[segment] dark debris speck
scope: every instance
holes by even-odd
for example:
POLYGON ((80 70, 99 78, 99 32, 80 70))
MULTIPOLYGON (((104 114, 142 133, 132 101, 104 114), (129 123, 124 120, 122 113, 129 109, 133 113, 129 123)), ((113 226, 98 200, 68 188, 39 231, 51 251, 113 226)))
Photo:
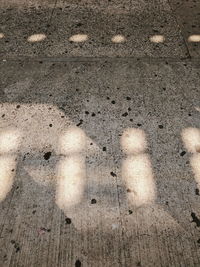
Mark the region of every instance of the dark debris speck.
POLYGON ((20 248, 18 244, 16 244, 14 245, 15 249, 15 251, 17 254, 20 250, 20 248))
POLYGON ((78 126, 82 125, 83 121, 82 118, 76 126, 78 126))
POLYGON ((195 222, 197 227, 200 227, 200 220, 199 219, 193 211, 191 214, 192 220, 193 218, 192 222, 195 222))
POLYGON ((71 219, 70 218, 66 218, 65 221, 66 224, 71 224, 71 219))
POLYGON ((44 154, 44 158, 45 160, 49 160, 49 158, 50 158, 52 153, 51 152, 47 152, 44 154))
POLYGON ((128 113, 126 112, 121 115, 124 117, 128 116, 128 113))
POLYGON ((92 199, 91 202, 91 204, 96 204, 97 203, 96 199, 92 199))
POLYGON ((199 189, 197 187, 195 190, 195 194, 199 196, 199 189))
POLYGON ((78 260, 76 260, 75 265, 75 267, 81 267, 81 262, 78 258, 78 260))
POLYGON ((83 25, 83 23, 80 23, 80 22, 76 24, 76 27, 79 27, 83 25))
POLYGON ((13 244, 15 249, 16 253, 20 251, 20 246, 19 245, 15 240, 11 240, 11 244, 13 244))
POLYGON ((186 153, 186 151, 182 151, 180 154, 180 156, 184 156, 186 153))
POLYGON ((40 230, 46 232, 51 232, 51 229, 43 227, 41 227, 40 230))

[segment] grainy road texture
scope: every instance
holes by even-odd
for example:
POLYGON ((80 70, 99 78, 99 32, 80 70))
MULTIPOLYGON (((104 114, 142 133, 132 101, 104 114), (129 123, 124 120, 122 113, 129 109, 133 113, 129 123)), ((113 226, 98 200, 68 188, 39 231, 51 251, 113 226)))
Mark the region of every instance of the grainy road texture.
POLYGON ((200 82, 200 23, 200 6, 198 1, 137 0, 83 1, 61 0, 0 0, 0 267, 77 267, 200 266, 200 82))

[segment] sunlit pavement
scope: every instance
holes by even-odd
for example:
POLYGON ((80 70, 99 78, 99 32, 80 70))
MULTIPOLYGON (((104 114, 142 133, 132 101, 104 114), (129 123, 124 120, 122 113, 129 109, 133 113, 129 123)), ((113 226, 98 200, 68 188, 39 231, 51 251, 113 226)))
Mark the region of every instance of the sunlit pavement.
POLYGON ((0 5, 0 199, 0 266, 26 267, 89 266, 93 267, 172 266, 200 266, 200 92, 199 88, 200 76, 200 65, 199 61, 200 49, 200 5, 192 1, 138 1, 119 0, 94 2, 90 0, 77 1, 67 0, 50 1, 1 0, 0 5))

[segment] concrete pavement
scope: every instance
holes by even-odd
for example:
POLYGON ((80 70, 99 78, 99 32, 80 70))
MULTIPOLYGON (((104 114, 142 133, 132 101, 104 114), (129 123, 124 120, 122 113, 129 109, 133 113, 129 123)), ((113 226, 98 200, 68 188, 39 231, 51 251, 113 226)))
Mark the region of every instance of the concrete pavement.
POLYGON ((199 125, 200 107, 199 76, 200 72, 199 55, 199 4, 192 1, 76 1, 29 1, 12 0, 1 2, 0 19, 0 184, 0 266, 92 266, 199 266, 200 262, 199 244, 200 210, 199 200, 200 162, 200 132, 199 125))

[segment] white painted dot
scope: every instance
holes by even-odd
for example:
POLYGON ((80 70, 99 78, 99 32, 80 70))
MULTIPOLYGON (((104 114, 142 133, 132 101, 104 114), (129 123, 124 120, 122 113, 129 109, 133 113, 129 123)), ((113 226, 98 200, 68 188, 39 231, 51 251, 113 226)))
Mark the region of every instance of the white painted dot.
POLYGON ((126 40, 124 36, 122 35, 116 35, 112 37, 112 42, 115 43, 124 43, 126 40))
POLYGON ((188 41, 191 42, 200 42, 200 35, 191 35, 190 37, 189 35, 188 41))
POLYGON ((154 35, 150 37, 150 41, 154 43, 163 43, 165 41, 165 37, 162 35, 154 35))
POLYGON ((84 42, 88 40, 88 35, 84 34, 78 34, 71 36, 69 39, 70 41, 75 42, 84 42))
POLYGON ((33 42, 31 43, 35 42, 39 42, 44 40, 45 38, 46 40, 46 36, 47 35, 43 34, 39 33, 41 34, 34 34, 28 37, 28 42, 33 42))

